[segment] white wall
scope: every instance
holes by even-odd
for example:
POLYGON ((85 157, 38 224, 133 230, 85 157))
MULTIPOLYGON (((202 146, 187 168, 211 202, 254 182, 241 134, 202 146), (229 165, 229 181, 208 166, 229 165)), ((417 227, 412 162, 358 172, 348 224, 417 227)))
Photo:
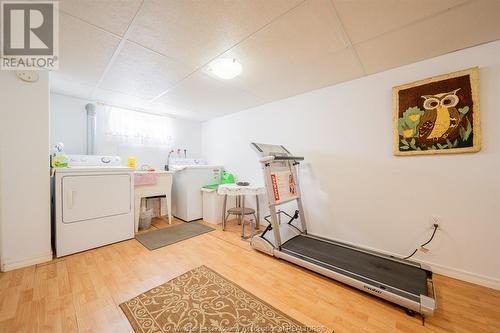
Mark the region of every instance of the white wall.
MULTIPOLYGON (((117 155, 122 157, 123 163, 127 163, 127 157, 130 155, 136 157, 136 164, 138 168, 143 164, 154 166, 161 169, 166 163, 168 152, 172 149, 187 149, 188 156, 195 158, 201 157, 201 124, 200 122, 171 118, 171 134, 173 141, 167 146, 151 146, 124 144, 107 141, 104 135, 104 129, 102 125, 102 111, 98 106, 97 113, 96 150, 97 154, 108 155, 117 155)), ((52 146, 57 142, 63 142, 65 145, 65 151, 69 154, 86 154, 86 114, 85 105, 91 101, 52 93, 51 96, 50 115, 50 141, 52 146)))
POLYGON ((431 252, 417 255, 418 260, 430 263, 436 272, 494 287, 500 288, 500 241, 500 220, 498 213, 500 193, 500 41, 491 43, 307 93, 209 121, 203 124, 203 145, 205 154, 211 163, 220 163, 250 182, 262 182, 261 170, 256 155, 249 146, 251 141, 283 144, 294 153, 306 157, 301 173, 303 194, 310 232, 394 254, 407 255, 431 234, 430 216, 437 215, 442 219, 442 229, 429 247, 431 252), (392 156, 392 86, 474 66, 480 66, 480 89, 481 119, 483 132, 482 151, 475 154, 399 157, 392 156))
POLYGON ((86 154, 87 147, 86 134, 87 119, 85 105, 90 102, 85 100, 51 93, 50 110, 50 144, 52 148, 56 142, 63 142, 65 146, 65 150, 69 153, 74 154, 86 154))
POLYGON ((40 77, 38 82, 32 83, 23 82, 16 77, 14 71, 0 71, 0 195, 0 267, 3 271, 51 260, 52 254, 50 243, 51 236, 50 219, 50 194, 48 149, 49 139, 49 85, 48 72, 39 72, 40 77))

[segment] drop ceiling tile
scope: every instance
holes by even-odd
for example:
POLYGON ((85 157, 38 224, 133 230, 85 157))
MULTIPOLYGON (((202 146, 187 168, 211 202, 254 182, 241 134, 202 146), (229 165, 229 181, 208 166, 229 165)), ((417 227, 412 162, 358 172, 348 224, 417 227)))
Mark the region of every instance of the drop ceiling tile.
POLYGON ((466 0, 420 0, 416 1, 404 0, 332 0, 347 33, 352 43, 357 43, 363 41, 404 26, 443 11, 460 4, 466 2, 466 0))
POLYGON ((93 99, 106 104, 122 107, 128 108, 143 109, 147 109, 149 106, 149 100, 143 99, 142 98, 104 89, 98 88, 93 91, 92 98, 93 99))
POLYGON ((373 73, 415 62, 494 40, 500 39, 500 24, 498 24, 498 13, 500 13, 500 1, 482 0, 469 3, 423 21, 393 32, 356 45, 355 47, 367 73, 373 73))
POLYGON ((114 52, 119 43, 119 39, 111 34, 95 28, 75 18, 65 14, 60 14, 60 51, 58 76, 62 79, 92 86, 96 84, 99 80, 114 52))
POLYGON ((235 0, 231 1, 165 0, 153 0, 145 2, 137 17, 135 25, 130 34, 129 39, 182 62, 199 67, 231 47, 249 35, 298 4, 304 0, 235 0))
POLYGON ((184 80, 172 89, 152 103, 151 107, 155 109, 166 108, 172 108, 177 110, 181 116, 194 117, 199 120, 203 120, 233 112, 236 112, 258 104, 257 99, 246 92, 234 87, 231 81, 217 80, 199 72, 197 72, 184 80))
POLYGON ((364 75, 362 68, 352 49, 344 49, 334 54, 330 54, 322 59, 308 64, 302 64, 295 66, 290 66, 289 70, 279 73, 276 71, 277 76, 269 75, 266 80, 259 79, 253 82, 242 83, 241 87, 250 93, 259 97, 263 98, 266 103, 296 95, 313 90, 361 77, 364 75))
POLYGON ((192 72, 195 68, 190 68, 173 60, 138 45, 127 41, 108 71, 99 87, 147 99, 152 99, 192 72))
POLYGON ((93 87, 73 81, 62 78, 58 71, 54 71, 50 73, 50 91, 56 93, 64 95, 76 97, 84 99, 88 99, 90 98, 93 87))
POLYGON ((181 109, 175 106, 169 104, 164 101, 159 101, 152 103, 148 108, 148 112, 156 113, 159 114, 172 116, 184 119, 188 119, 198 121, 203 121, 209 119, 208 114, 202 117, 199 112, 192 111, 184 109, 181 109))
POLYGON ((113 33, 123 36, 138 9, 141 4, 142 0, 59 0, 59 6, 60 10, 113 33))
MULTIPOLYGON (((316 0, 307 2, 274 22, 228 52, 225 56, 233 56, 244 66, 242 75, 233 80, 235 85, 246 91, 263 98, 267 101, 279 99, 362 76, 363 70, 353 51, 347 48, 339 24, 329 0, 316 0)), ((203 70, 208 73, 207 69, 203 70)))

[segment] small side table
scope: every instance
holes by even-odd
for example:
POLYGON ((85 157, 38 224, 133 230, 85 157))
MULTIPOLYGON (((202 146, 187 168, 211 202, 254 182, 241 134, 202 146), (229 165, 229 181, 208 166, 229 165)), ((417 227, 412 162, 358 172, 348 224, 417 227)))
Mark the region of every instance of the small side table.
POLYGON ((225 231, 226 219, 226 212, 227 196, 237 196, 241 204, 241 210, 242 238, 246 239, 245 238, 244 231, 244 219, 246 214, 245 205, 245 195, 251 195, 255 196, 256 204, 256 228, 259 229, 260 223, 259 195, 265 194, 266 190, 264 186, 256 186, 252 185, 246 186, 240 186, 236 184, 223 184, 218 186, 218 194, 224 195, 222 223, 222 230, 225 231))

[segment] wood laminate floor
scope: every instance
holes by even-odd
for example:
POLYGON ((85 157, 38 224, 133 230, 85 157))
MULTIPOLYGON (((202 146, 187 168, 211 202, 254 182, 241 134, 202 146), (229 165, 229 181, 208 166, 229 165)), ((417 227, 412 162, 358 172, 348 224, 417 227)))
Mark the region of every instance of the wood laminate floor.
MULTIPOLYGON (((150 252, 134 239, 69 256, 46 263, 0 274, 0 332, 133 332, 118 304, 202 264, 211 268, 272 305, 305 324, 324 327, 325 332, 500 332, 500 292, 435 274, 439 308, 435 316, 428 318, 424 328, 419 317, 410 317, 399 307, 301 268, 257 252, 251 249, 248 243, 240 240, 240 227, 233 221, 226 232, 218 230, 150 252)), ((164 219, 155 219, 152 229, 169 227, 164 219)))

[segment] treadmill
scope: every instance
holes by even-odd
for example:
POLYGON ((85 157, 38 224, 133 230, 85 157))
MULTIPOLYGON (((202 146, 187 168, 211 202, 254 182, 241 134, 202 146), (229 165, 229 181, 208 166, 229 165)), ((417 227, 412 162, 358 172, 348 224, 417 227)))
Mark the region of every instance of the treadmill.
POLYGON ((254 249, 298 265, 404 307, 408 315, 421 314, 423 320, 434 313, 437 307, 435 289, 430 268, 421 264, 387 255, 314 235, 308 234, 298 179, 298 165, 305 158, 294 156, 283 146, 257 143, 251 144, 260 156, 260 160, 264 172, 270 215, 265 219, 270 223, 262 233, 252 237, 251 244, 254 249), (296 202, 297 208, 293 216, 279 209, 280 205, 296 202), (284 217, 289 221, 282 221, 284 217))

